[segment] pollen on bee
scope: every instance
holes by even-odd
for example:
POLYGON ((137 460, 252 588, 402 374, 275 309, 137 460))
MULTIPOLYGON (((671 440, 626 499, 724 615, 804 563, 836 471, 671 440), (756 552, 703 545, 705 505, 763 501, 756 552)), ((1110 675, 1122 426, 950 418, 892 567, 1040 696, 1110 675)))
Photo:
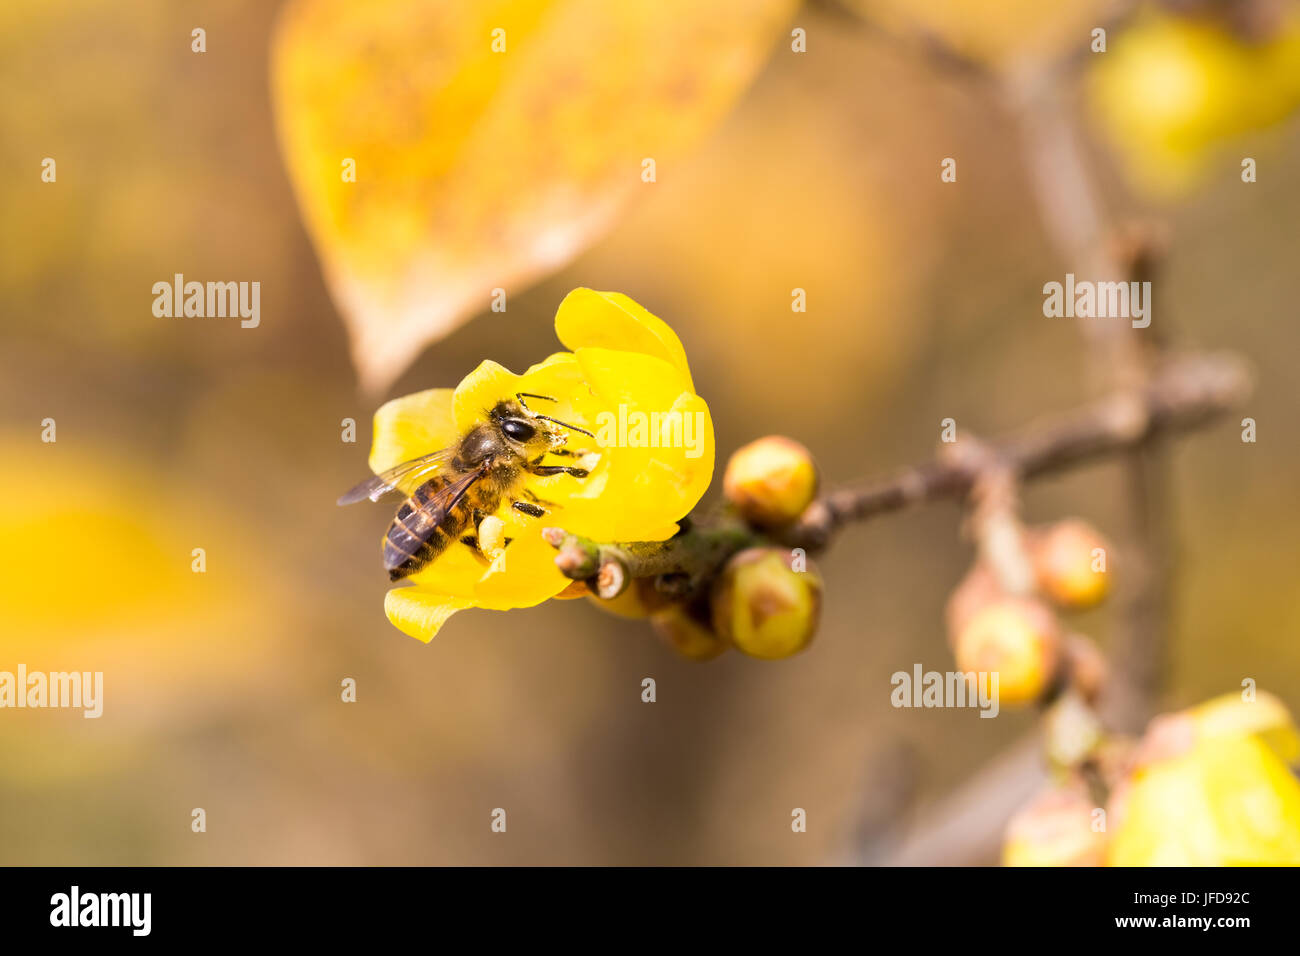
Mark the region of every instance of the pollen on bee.
POLYGON ((491 561, 495 561, 503 555, 506 543, 505 530, 505 524, 500 518, 490 515, 483 518, 478 527, 478 542, 480 552, 491 561))

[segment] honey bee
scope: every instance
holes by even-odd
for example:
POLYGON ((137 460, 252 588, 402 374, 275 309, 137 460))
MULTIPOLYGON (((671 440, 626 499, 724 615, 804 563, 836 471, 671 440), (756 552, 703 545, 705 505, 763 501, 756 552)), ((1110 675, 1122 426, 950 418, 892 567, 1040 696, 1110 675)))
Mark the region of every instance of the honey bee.
POLYGON ((483 517, 494 514, 506 499, 519 512, 538 518, 546 513, 546 502, 524 489, 525 501, 518 497, 525 475, 546 476, 566 474, 585 479, 589 470, 571 465, 541 464, 548 455, 581 459, 587 452, 569 450, 564 429, 594 438, 591 432, 530 410, 525 399, 555 402, 553 397, 517 392, 514 401, 501 400, 488 412, 488 419, 470 430, 453 446, 401 463, 355 486, 338 499, 338 505, 347 505, 366 499, 373 501, 394 490, 407 494, 385 536, 382 559, 391 581, 400 580, 424 568, 458 540, 478 551, 477 537, 466 529, 476 529, 483 517))

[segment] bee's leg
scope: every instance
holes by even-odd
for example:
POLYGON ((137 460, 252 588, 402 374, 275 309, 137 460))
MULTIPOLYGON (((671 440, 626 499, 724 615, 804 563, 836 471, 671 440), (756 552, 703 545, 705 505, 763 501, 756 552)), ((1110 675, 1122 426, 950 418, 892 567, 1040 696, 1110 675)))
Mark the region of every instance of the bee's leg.
POLYGON ((527 469, 530 474, 542 477, 546 477, 561 474, 568 474, 578 478, 586 478, 589 473, 587 469, 566 466, 533 464, 527 469))
POLYGON ((552 455, 563 457, 572 457, 581 458, 587 454, 586 450, 580 451, 572 451, 561 448, 547 450, 529 462, 530 465, 539 465, 544 461, 547 456, 552 455))
POLYGON ((564 457, 575 457, 579 458, 584 457, 590 452, 586 449, 582 449, 570 450, 566 448, 557 448, 549 451, 545 454, 549 454, 564 457))
MULTIPOLYGON (((464 544, 471 548, 474 556, 484 567, 491 567, 492 563, 492 559, 487 555, 483 553, 479 538, 475 535, 465 535, 459 540, 464 544)), ((510 537, 505 537, 502 542, 502 547, 508 547, 514 539, 510 537)))
POLYGON ((459 540, 473 551, 476 558, 486 565, 490 564, 487 558, 482 554, 477 533, 477 528, 487 514, 482 509, 474 508, 471 513, 472 526, 476 532, 463 535, 459 540))
POLYGON ((529 501, 542 506, 557 507, 556 503, 542 498, 535 493, 531 488, 524 487, 521 492, 529 501))
MULTIPOLYGON (((475 549, 478 556, 486 563, 486 556, 482 555, 479 546, 478 538, 475 536, 467 535, 460 538, 461 542, 475 549)), ((505 537, 503 540, 503 546, 508 546, 514 539, 511 537, 505 537)))
MULTIPOLYGON (((492 567, 492 562, 487 556, 483 554, 479 546, 477 538, 469 535, 462 537, 461 542, 470 547, 476 560, 486 568, 492 567)), ((514 539, 507 536, 503 542, 503 546, 508 547, 514 539)))
POLYGON ((478 539, 476 535, 466 535, 461 537, 460 542, 469 547, 475 559, 485 567, 490 567, 491 563, 487 557, 481 551, 478 539))
POLYGON ((533 517, 541 517, 548 513, 545 509, 534 503, 516 500, 512 503, 512 507, 516 510, 533 517))
MULTIPOLYGON (((488 513, 480 508, 482 507, 477 507, 469 512, 469 524, 474 529, 474 533, 478 531, 478 525, 482 524, 488 513)), ((469 535, 465 536, 477 538, 477 532, 476 535, 469 535)), ((464 536, 460 541, 465 540, 464 536)))

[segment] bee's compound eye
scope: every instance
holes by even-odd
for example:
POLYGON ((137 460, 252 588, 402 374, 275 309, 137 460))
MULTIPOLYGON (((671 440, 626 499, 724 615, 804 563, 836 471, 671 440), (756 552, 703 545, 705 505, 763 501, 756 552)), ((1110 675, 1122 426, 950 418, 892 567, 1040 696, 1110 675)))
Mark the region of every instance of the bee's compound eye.
POLYGON ((536 429, 532 424, 518 419, 507 419, 502 424, 502 429, 508 438, 520 442, 525 442, 535 437, 536 429))

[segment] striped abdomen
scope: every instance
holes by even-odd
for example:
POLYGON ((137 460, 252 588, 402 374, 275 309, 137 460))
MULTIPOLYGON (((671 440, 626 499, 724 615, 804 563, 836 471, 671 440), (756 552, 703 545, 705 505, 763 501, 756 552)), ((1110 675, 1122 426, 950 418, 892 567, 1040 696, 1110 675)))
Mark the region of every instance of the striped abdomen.
POLYGON ((477 475, 453 476, 436 475, 421 485, 400 507, 384 541, 383 548, 384 567, 394 581, 414 573, 436 558, 451 543, 457 540, 470 523, 471 507, 464 494, 477 475))

